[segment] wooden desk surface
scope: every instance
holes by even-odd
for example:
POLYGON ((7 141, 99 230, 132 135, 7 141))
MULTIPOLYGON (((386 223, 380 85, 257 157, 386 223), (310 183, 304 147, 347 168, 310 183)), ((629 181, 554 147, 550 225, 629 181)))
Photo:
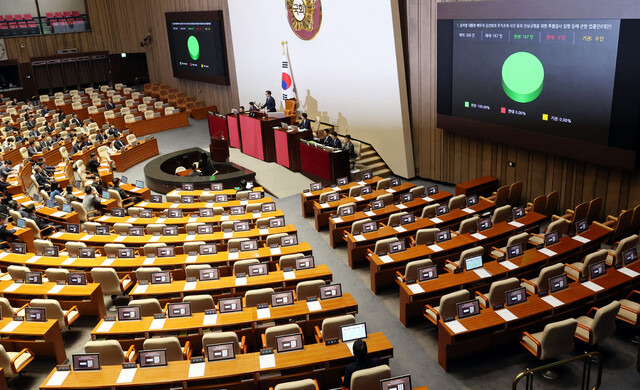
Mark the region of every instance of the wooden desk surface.
POLYGON ((66 213, 57 209, 44 206, 41 204, 32 200, 28 197, 23 194, 19 194, 21 195, 13 196, 13 200, 19 203, 22 207, 26 207, 30 204, 34 204, 36 208, 36 214, 46 219, 59 221, 63 223, 80 223, 79 217, 77 213, 73 211, 69 213, 66 213))
MULTIPOLYGON (((207 190, 209 189, 200 190, 186 191, 179 188, 171 191, 165 195, 188 195, 198 197, 201 195, 220 195, 224 194, 231 198, 231 199, 235 199, 236 193, 240 191, 233 189, 226 189, 219 191, 207 190)), ((255 187, 250 191, 259 192, 265 192, 262 187, 255 187)))
MULTIPOLYGON (((203 377, 193 378, 188 377, 190 362, 186 361, 169 362, 167 367, 138 368, 132 383, 122 384, 115 383, 123 367, 119 366, 103 366, 100 371, 71 372, 61 386, 48 386, 47 383, 55 371, 51 371, 39 389, 64 389, 110 387, 114 388, 147 385, 151 386, 178 382, 203 381, 238 376, 253 376, 256 381, 262 379, 260 374, 264 374, 268 372, 314 366, 321 363, 330 364, 336 362, 353 359, 352 354, 346 345, 341 343, 336 345, 329 346, 320 343, 305 345, 304 351, 294 351, 275 355, 276 366, 269 369, 260 369, 259 353, 240 354, 234 360, 220 361, 205 364, 205 372, 203 377)), ((367 345, 370 353, 375 355, 382 354, 393 354, 393 347, 382 333, 374 333, 367 336, 367 345)))
POLYGON ((363 185, 368 185, 375 186, 382 178, 378 176, 375 176, 370 179, 362 181, 358 181, 350 182, 342 186, 338 186, 326 187, 317 191, 301 192, 301 196, 302 214, 304 218, 313 214, 313 202, 318 200, 321 193, 337 192, 342 193, 347 192, 353 187, 363 185))
POLYGON ((213 224, 218 227, 223 221, 248 221, 255 223, 260 218, 270 218, 284 216, 283 210, 277 210, 273 212, 247 213, 235 215, 229 215, 225 216, 219 215, 215 215, 212 217, 200 217, 195 212, 190 215, 184 213, 182 218, 171 218, 163 217, 143 218, 126 216, 124 217, 115 217, 111 215, 105 215, 94 220, 103 224, 111 225, 117 223, 129 223, 135 225, 140 225, 145 226, 154 223, 164 223, 170 225, 184 226, 188 223, 200 223, 213 224))
POLYGON ((98 289, 100 289, 100 284, 96 283, 87 283, 87 285, 81 286, 74 286, 66 285, 58 292, 51 292, 52 289, 58 285, 53 282, 46 282, 42 284, 30 284, 20 283, 18 288, 9 292, 4 290, 10 287, 13 289, 14 281, 6 280, 8 281, 0 281, 0 291, 4 295, 10 294, 17 295, 43 296, 54 297, 62 296, 81 297, 87 297, 94 293, 98 289))
POLYGON ((45 335, 51 328, 58 328, 59 325, 57 320, 50 319, 45 322, 29 322, 23 321, 18 327, 11 331, 3 331, 4 327, 12 322, 12 318, 2 318, 0 321, 0 334, 5 335, 13 335, 24 336, 41 337, 45 335))
POLYGON ((128 193, 131 194, 135 195, 147 200, 150 199, 150 189, 148 188, 139 188, 134 185, 120 182, 120 187, 128 193))
POLYGON ((129 146, 124 150, 110 156, 116 166, 116 170, 120 172, 125 171, 133 166, 159 154, 159 148, 158 150, 157 140, 155 138, 148 140, 138 140, 138 144, 134 146, 129 146))
POLYGON ((174 209, 191 210, 197 210, 201 208, 223 207, 223 208, 227 209, 233 206, 246 206, 249 204, 260 204, 273 202, 272 197, 265 197, 265 198, 253 200, 233 200, 222 203, 214 203, 213 201, 205 202, 183 203, 174 203, 170 202, 154 203, 146 201, 140 202, 134 206, 154 210, 162 210, 174 208, 174 209))

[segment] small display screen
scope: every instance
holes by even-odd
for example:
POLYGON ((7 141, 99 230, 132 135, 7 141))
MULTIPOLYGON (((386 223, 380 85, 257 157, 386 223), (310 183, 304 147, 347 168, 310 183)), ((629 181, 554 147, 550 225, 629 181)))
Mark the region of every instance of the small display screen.
POLYGON ((193 204, 194 202, 194 196, 192 195, 182 195, 180 198, 180 202, 186 204, 193 204))
POLYGON ((152 218, 153 216, 153 211, 150 209, 141 209, 139 212, 139 217, 142 218, 152 218))
POLYGON ((449 229, 445 229, 438 232, 437 231, 435 236, 436 243, 440 243, 451 240, 451 232, 449 229))
POLYGON ((423 267, 418 269, 417 271, 418 277, 418 282, 421 282, 433 279, 436 279, 438 275, 437 272, 437 268, 434 264, 434 266, 423 267))
POLYGON ((160 195, 150 195, 150 202, 153 203, 162 203, 162 196, 160 195))
POLYGON ((68 285, 86 285, 86 274, 81 272, 76 272, 78 273, 69 273, 67 276, 67 281, 68 285))
POLYGON ((328 194, 326 198, 327 202, 334 202, 339 200, 340 199, 340 195, 336 192, 334 192, 329 194, 328 194))
POLYGON ((388 250, 389 254, 393 254, 401 252, 406 250, 406 244, 404 240, 399 240, 388 244, 388 250))
POLYGON ((448 205, 441 205, 436 207, 436 215, 439 216, 449 213, 449 209, 448 205))
POLYGON ((597 278, 605 274, 606 274, 605 262, 604 261, 600 261, 589 266, 590 279, 592 280, 597 278))
POLYGON ((28 284, 42 284, 42 272, 36 272, 30 271, 32 272, 26 272, 24 273, 25 283, 28 284))
POLYGON ((519 303, 526 302, 527 299, 526 290, 523 286, 515 289, 509 290, 505 292, 505 301, 507 306, 511 306, 519 303))
POLYGON ((576 228, 576 233, 579 234, 580 234, 588 230, 588 221, 587 219, 583 219, 579 221, 578 220, 575 224, 576 228))
POLYGON ((270 298, 271 306, 274 307, 285 306, 294 304, 293 292, 291 289, 287 291, 278 292, 270 294, 270 298))
POLYGON ((182 183, 181 188, 181 190, 186 191, 193 191, 194 189, 194 185, 191 183, 182 183))
POLYGON ((192 315, 191 308, 191 304, 188 302, 183 302, 181 303, 171 303, 167 304, 167 313, 169 318, 185 317, 189 317, 192 315))
POLYGON ((340 282, 335 284, 332 284, 319 287, 319 291, 320 299, 324 300, 327 299, 335 298, 343 296, 342 295, 342 291, 340 282))
POLYGON ((128 228, 129 234, 129 236, 144 236, 144 228, 141 226, 132 226, 128 228))
POLYGON ((227 298, 218 300, 219 310, 220 313, 226 313, 237 312, 242 311, 242 297, 235 297, 233 298, 227 298))
POLYGON ((220 344, 213 344, 207 345, 206 350, 208 361, 215 361, 233 359, 235 358, 235 354, 234 343, 224 343, 220 344))
POLYGON ((137 320, 141 320, 141 310, 140 306, 135 305, 133 306, 122 306, 118 307, 118 321, 137 320))
POLYGON ((371 201, 370 206, 371 204, 371 210, 375 210, 382 209, 386 206, 385 205, 384 201, 380 199, 381 200, 375 200, 371 201))
POLYGON ((203 244, 199 246, 199 254, 202 255, 212 255, 217 253, 217 248, 216 244, 203 244))
POLYGON ((348 205, 350 206, 341 207, 339 213, 340 217, 352 215, 355 213, 355 206, 353 205, 348 205))
POLYGON ((438 186, 436 185, 431 186, 427 187, 427 195, 429 196, 437 194, 439 191, 438 186))
POLYGON ((164 226, 161 231, 163 236, 177 236, 178 234, 178 228, 175 226, 164 226))
POLYGON ((219 273, 217 268, 205 268, 207 269, 202 269, 198 270, 198 279, 201 281, 219 280, 219 273))
POLYGON ((115 208, 111 210, 111 213, 113 217, 121 217, 119 218, 125 217, 125 209, 123 208, 115 208))
POLYGON ((110 230, 109 226, 105 226, 101 225, 102 226, 96 226, 96 234, 99 235, 110 235, 110 230))
POLYGON ((372 172, 368 171, 370 172, 363 172, 361 176, 361 179, 364 180, 368 180, 373 178, 373 176, 372 172))
POLYGON ((157 257, 161 258, 172 257, 175 255, 175 251, 174 246, 167 246, 163 247, 159 247, 156 249, 156 253, 157 257))
POLYGON ((555 244, 559 242, 559 233, 556 231, 549 233, 544 236, 545 247, 548 247, 555 244))
POLYGON ((204 234, 212 234, 214 229, 213 227, 214 226, 209 224, 205 224, 203 225, 197 225, 196 230, 197 234, 201 235, 204 234))
POLYGON ((245 232, 250 230, 250 226, 248 221, 239 221, 233 223, 233 231, 236 232, 245 232))
POLYGON ((562 274, 554 277, 549 278, 549 282, 548 282, 551 294, 562 290, 568 287, 568 283, 567 276, 566 274, 562 274))
POLYGON ((363 339, 367 337, 366 323, 365 322, 353 324, 348 325, 344 325, 340 327, 341 333, 341 338, 344 343, 348 342, 355 341, 359 339, 363 339))
POLYGON ((362 224, 362 231, 365 233, 378 231, 378 225, 376 221, 370 221, 362 224))
POLYGON ((254 251, 258 249, 258 244, 257 240, 252 240, 240 241, 240 251, 254 251))
POLYGON ((275 228, 282 227, 285 225, 285 221, 284 217, 275 217, 269 219, 269 227, 271 228, 275 228))
POLYGON ((78 250, 78 254, 79 258, 95 258, 95 248, 89 247, 87 248, 79 248, 78 250))
POLYGON ((367 185, 362 187, 361 187, 360 191, 360 195, 367 195, 372 193, 373 191, 372 187, 371 185, 367 185))
POLYGON ((465 258, 464 262, 465 264, 465 270, 468 271, 476 269, 481 268, 483 263, 482 258, 482 256, 473 256, 475 257, 465 258))
POLYGON ((278 353, 282 353, 291 351, 300 350, 304 349, 302 334, 298 332, 297 334, 285 335, 280 336, 276 336, 276 348, 278 353))
POLYGON ((139 352, 139 359, 141 368, 149 367, 162 366, 166 366, 167 364, 166 353, 166 349, 160 349, 158 350, 143 350, 139 352))
POLYGON ((483 231, 491 228, 492 226, 491 218, 482 218, 484 219, 480 219, 477 223, 478 227, 478 231, 483 231))
POLYGON ((293 246, 298 244, 298 239, 297 234, 291 234, 280 238, 280 241, 281 247, 293 246))
POLYGON ((214 198, 215 203, 223 203, 228 202, 228 195, 226 194, 216 194, 214 198))
POLYGON ((211 190, 216 191, 221 191, 223 190, 223 186, 222 183, 211 183, 211 187, 210 185, 211 190))
POLYGON ((457 306, 457 310, 458 318, 460 319, 480 314, 480 310, 479 303, 477 299, 473 299, 473 300, 457 303, 456 308, 457 306))
POLYGON ((404 375, 406 376, 401 376, 393 378, 388 379, 384 379, 380 381, 380 390, 411 390, 412 388, 410 375, 404 375))
POLYGON ((69 233, 79 233, 80 231, 80 225, 78 224, 72 224, 70 223, 66 225, 66 231, 69 233))
POLYGON ((478 204, 478 196, 477 194, 473 194, 466 197, 466 203, 467 207, 470 207, 475 205, 478 204))
POLYGON ((409 214, 401 216, 401 225, 404 225, 409 224, 415 222, 415 215, 413 214, 409 214))
POLYGON ((314 258, 313 256, 306 256, 302 258, 295 259, 295 268, 298 272, 300 270, 311 269, 315 267, 314 258))
POLYGON ((523 247, 522 243, 517 243, 519 244, 512 245, 507 247, 507 258, 510 259, 520 256, 523 254, 523 247))
POLYGON ((626 251, 622 253, 624 264, 625 266, 630 264, 637 260, 638 259, 637 250, 636 248, 633 248, 626 251))
POLYGON ((150 274, 150 279, 152 284, 170 284, 171 282, 171 275, 170 271, 163 271, 161 272, 155 272, 150 274))
POLYGON ((30 322, 45 322, 47 321, 46 314, 46 309, 44 308, 27 307, 26 309, 25 307, 25 321, 30 322))
POLYGON ((262 198, 263 197, 263 193, 259 191, 253 191, 248 194, 248 199, 251 200, 257 200, 262 198))
POLYGON ((75 354, 72 356, 73 366, 73 371, 79 371, 100 370, 100 366, 99 353, 90 353, 88 354, 75 354))
POLYGON ((211 217, 215 214, 213 214, 213 209, 211 208, 200 208, 198 213, 200 217, 211 217))
POLYGON ((513 218, 515 220, 522 218, 526 215, 524 207, 517 207, 512 210, 513 218))
POLYGON ((234 206, 230 207, 230 214, 233 215, 240 215, 245 214, 245 207, 243 206, 234 206))
POLYGON ((338 186, 346 185, 349 181, 348 177, 341 177, 337 179, 336 182, 338 186))
POLYGON ((182 218, 183 216, 183 211, 180 209, 168 209, 167 212, 167 217, 170 218, 182 218))
POLYGON ((319 183, 314 183, 310 184, 310 190, 313 191, 318 191, 322 189, 323 189, 323 187, 322 183, 317 182, 319 183))
POLYGON ((272 212, 276 210, 276 207, 274 202, 269 202, 267 203, 263 203, 261 206, 261 211, 264 212, 272 212))
POLYGON ((43 248, 43 254, 44 256, 53 257, 58 257, 59 253, 59 248, 56 246, 48 246, 43 248))
POLYGON ((412 201, 414 198, 412 193, 402 193, 400 197, 402 203, 406 203, 412 201))
POLYGON ((117 257, 120 258, 134 258, 135 256, 135 252, 134 248, 117 248, 117 257))
POLYGON ((247 272, 249 277, 256 276, 267 275, 268 273, 268 265, 265 263, 261 263, 259 264, 252 264, 248 266, 248 270, 247 272))

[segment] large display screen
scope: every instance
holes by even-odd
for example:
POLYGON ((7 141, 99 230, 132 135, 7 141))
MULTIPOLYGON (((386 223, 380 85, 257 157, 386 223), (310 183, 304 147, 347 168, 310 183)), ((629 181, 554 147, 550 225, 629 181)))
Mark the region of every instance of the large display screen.
POLYGON ((530 20, 453 20, 453 33, 452 112, 454 116, 603 144, 608 144, 620 20, 530 20))
POLYGON ((225 85, 230 85, 227 60, 223 18, 222 11, 206 11, 202 12, 165 13, 173 73, 174 77, 225 85))

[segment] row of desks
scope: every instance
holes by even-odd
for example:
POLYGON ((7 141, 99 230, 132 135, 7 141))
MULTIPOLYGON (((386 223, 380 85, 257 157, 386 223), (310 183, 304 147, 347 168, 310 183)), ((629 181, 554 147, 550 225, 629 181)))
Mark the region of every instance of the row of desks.
POLYGON ((185 226, 189 223, 201 223, 210 224, 217 228, 221 226, 222 222, 229 221, 235 222, 238 221, 249 221, 253 226, 261 218, 268 218, 283 217, 284 213, 280 209, 272 212, 267 212, 249 213, 230 215, 215 215, 211 217, 200 217, 195 213, 178 218, 169 218, 164 216, 160 217, 146 218, 128 216, 122 217, 116 217, 110 214, 99 217, 94 221, 102 224, 111 225, 118 223, 128 223, 137 226, 145 226, 149 224, 165 223, 172 225, 185 226))
POLYGON ((305 192, 301 192, 301 196, 302 216, 306 218, 313 215, 313 203, 319 201, 320 195, 324 193, 337 192, 341 194, 348 194, 350 189, 357 186, 371 185, 372 187, 376 186, 378 181, 382 180, 380 176, 375 176, 370 179, 356 182, 350 182, 342 186, 336 186, 326 187, 320 190, 305 192))
POLYGON ((202 202, 202 201, 191 203, 181 203, 163 202, 157 203, 146 201, 140 202, 134 206, 147 209, 151 209, 155 211, 163 211, 169 209, 176 209, 196 211, 202 208, 222 207, 226 209, 235 206, 246 206, 250 204, 260 204, 273 202, 272 197, 265 197, 260 199, 246 200, 232 200, 222 203, 215 203, 214 201, 202 202))

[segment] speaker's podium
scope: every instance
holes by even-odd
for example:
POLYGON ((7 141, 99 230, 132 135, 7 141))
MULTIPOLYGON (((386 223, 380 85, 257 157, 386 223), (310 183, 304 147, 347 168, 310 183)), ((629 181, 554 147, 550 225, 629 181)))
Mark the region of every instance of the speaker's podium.
POLYGON ((210 154, 212 162, 228 162, 229 158, 229 143, 228 139, 219 136, 215 136, 210 138, 210 154))

